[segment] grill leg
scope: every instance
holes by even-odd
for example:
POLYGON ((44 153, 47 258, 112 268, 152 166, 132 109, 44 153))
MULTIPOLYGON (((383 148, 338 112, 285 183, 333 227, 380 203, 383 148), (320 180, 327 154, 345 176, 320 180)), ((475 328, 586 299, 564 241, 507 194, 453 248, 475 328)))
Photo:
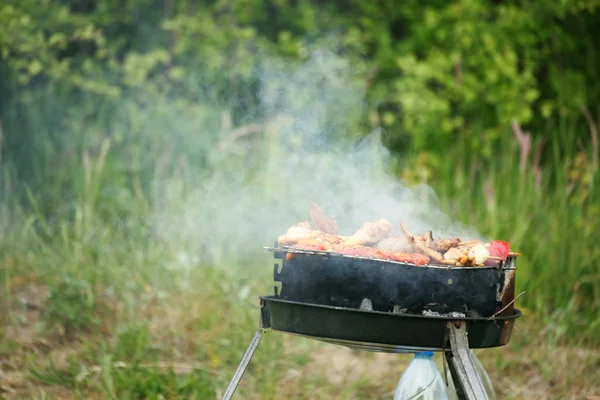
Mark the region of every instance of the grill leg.
POLYGON ((259 327, 249 345, 225 393, 222 398, 222 400, 230 400, 232 397, 252 357, 258 346, 263 335, 263 328, 259 327))
POLYGON ((488 396, 469 349, 466 327, 466 322, 462 321, 453 321, 448 323, 447 327, 449 332, 451 351, 446 351, 445 354, 457 394, 457 397, 461 400, 489 400, 488 396))

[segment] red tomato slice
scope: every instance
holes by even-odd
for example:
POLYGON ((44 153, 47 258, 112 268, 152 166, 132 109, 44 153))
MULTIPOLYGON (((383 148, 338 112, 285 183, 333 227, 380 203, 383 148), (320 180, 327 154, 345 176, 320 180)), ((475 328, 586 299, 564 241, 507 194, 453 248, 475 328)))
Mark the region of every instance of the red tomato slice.
POLYGON ((490 255, 502 257, 503 260, 507 258, 509 254, 510 250, 510 246, 507 242, 498 240, 493 240, 495 241, 490 242, 488 248, 490 255))

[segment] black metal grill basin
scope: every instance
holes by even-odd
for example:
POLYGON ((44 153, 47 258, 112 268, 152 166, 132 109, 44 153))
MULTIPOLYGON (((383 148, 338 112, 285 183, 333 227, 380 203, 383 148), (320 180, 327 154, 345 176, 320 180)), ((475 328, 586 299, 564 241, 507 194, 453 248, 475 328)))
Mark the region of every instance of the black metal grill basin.
MULTIPOLYGON (((447 323, 455 319, 447 317, 437 317, 368 311, 288 301, 271 296, 261 296, 261 320, 263 327, 287 333, 299 335, 356 349, 395 353, 421 351, 437 351, 448 350, 450 346, 447 331, 447 323)), ((490 348, 502 346, 508 343, 516 320, 523 314, 516 308, 509 317, 481 318, 461 318, 467 325, 469 348, 490 348)))
POLYGON ((512 315, 515 286, 516 266, 516 257, 510 257, 501 266, 479 267, 421 266, 405 263, 342 255, 332 253, 272 247, 267 249, 275 252, 275 258, 282 260, 281 271, 276 263, 274 270, 274 280, 281 283, 281 292, 277 293, 282 299, 301 302, 358 309, 365 298, 370 300, 373 310, 387 312, 400 309, 406 312, 419 314, 427 310, 439 313, 461 312, 470 317, 489 317, 500 311, 502 316, 512 315), (293 252, 294 256, 289 260, 285 259, 287 252, 293 252))

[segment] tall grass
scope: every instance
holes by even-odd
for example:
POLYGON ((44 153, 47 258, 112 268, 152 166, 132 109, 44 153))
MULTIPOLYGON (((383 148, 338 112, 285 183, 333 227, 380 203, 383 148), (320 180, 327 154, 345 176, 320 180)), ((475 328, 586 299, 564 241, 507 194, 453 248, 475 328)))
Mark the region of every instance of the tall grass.
MULTIPOLYGON (((600 267, 600 249, 597 242, 598 222, 600 207, 600 183, 598 175, 593 169, 592 149, 574 149, 572 137, 576 137, 575 126, 564 124, 544 134, 555 139, 543 150, 547 157, 538 174, 532 153, 524 170, 520 168, 519 146, 508 129, 491 162, 481 162, 475 158, 467 159, 460 145, 445 154, 430 183, 442 200, 443 208, 463 223, 474 226, 488 237, 500 238, 509 242, 514 250, 522 253, 518 260, 517 291, 528 292, 517 301, 519 307, 536 314, 560 337, 586 341, 597 344, 600 336, 600 267)), ((540 139, 532 145, 534 151, 540 139)))

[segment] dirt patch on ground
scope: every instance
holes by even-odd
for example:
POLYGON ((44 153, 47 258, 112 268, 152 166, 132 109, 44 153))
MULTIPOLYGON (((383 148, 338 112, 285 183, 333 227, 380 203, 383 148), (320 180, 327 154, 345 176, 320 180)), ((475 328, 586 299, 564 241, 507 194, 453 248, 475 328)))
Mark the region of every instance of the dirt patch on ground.
MULTIPOLYGON (((600 390, 594 386, 600 380, 600 350, 563 347, 550 348, 547 344, 537 348, 529 347, 516 351, 508 347, 496 349, 478 350, 477 355, 482 362, 494 385, 496 396, 503 399, 559 398, 564 399, 585 399, 600 395, 600 390), (501 357, 503 361, 496 361, 501 357)), ((389 388, 393 388, 412 359, 412 355, 361 352, 338 346, 324 344, 312 353, 310 369, 318 369, 332 385, 343 387, 348 384, 365 378, 373 382, 379 382, 389 388)), ((441 368, 441 355, 435 354, 436 364, 441 368)))
POLYGON ((410 360, 407 356, 401 357, 395 354, 373 352, 369 353, 358 351, 343 347, 326 344, 319 348, 319 351, 315 352, 311 358, 315 368, 322 368, 329 382, 335 385, 350 381, 350 382, 365 378, 376 381, 398 380, 410 360))
MULTIPOLYGON (((47 335, 43 328, 42 315, 45 303, 48 298, 48 291, 46 287, 41 285, 32 284, 20 288, 11 294, 11 314, 2 315, 4 328, 2 341, 4 349, 3 354, 0 354, 0 395, 7 399, 22 399, 36 394, 39 383, 34 382, 28 361, 28 356, 41 356, 45 361, 35 364, 39 368, 46 368, 51 362, 56 369, 66 368, 69 357, 77 354, 80 347, 79 343, 70 341, 66 342, 56 335, 47 335)), ((68 389, 43 387, 46 393, 52 393, 53 398, 68 399, 73 397, 68 389)))
POLYGON ((4 328, 4 340, 10 342, 15 342, 19 347, 31 348, 38 344, 43 348, 45 343, 37 343, 39 334, 41 316, 41 312, 44 304, 48 297, 48 291, 45 286, 37 285, 29 285, 12 294, 11 315, 4 315, 3 322, 4 328))

